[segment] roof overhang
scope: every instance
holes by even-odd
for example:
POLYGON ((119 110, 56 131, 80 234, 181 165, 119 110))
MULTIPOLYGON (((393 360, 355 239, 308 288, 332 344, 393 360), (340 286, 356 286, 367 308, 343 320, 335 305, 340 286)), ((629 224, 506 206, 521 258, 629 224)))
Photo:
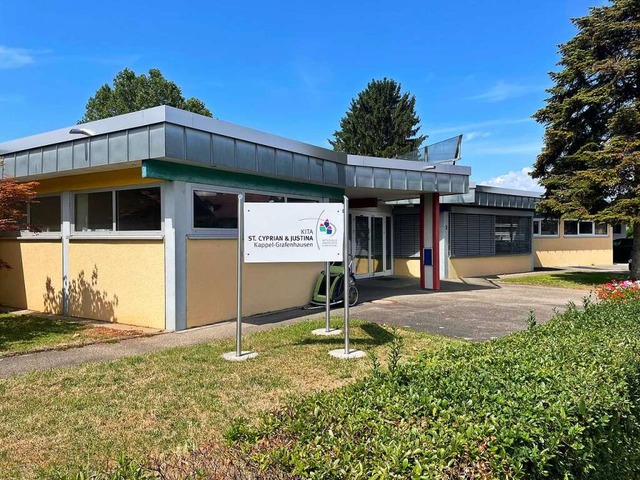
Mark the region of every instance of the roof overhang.
POLYGON ((447 194, 461 194, 468 191, 469 167, 406 160, 353 156, 165 106, 154 108, 53 131, 0 144, 0 157, 4 160, 1 175, 26 180, 92 172, 107 169, 131 167, 145 160, 161 160, 195 165, 201 167, 244 173, 353 190, 386 193, 385 197, 406 198, 410 195, 431 192, 447 194), (84 134, 70 133, 70 129, 84 129, 84 134))

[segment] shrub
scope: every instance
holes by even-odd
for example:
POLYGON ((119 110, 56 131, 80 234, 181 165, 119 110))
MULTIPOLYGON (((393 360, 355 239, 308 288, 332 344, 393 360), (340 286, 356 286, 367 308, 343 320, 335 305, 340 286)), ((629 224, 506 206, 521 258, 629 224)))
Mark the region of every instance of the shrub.
POLYGON ((640 425, 639 421, 640 369, 640 301, 595 303, 585 300, 582 310, 573 305, 546 324, 493 342, 450 347, 395 367, 394 373, 379 373, 346 388, 301 399, 279 413, 266 415, 257 426, 235 426, 231 435, 254 461, 308 478, 514 478, 614 479, 637 478, 640 474, 640 425))

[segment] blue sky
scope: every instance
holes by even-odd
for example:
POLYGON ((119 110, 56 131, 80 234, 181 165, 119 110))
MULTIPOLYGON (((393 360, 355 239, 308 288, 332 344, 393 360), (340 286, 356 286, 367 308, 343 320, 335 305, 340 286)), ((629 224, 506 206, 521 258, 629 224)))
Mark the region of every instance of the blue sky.
POLYGON ((589 6, 605 3, 601 0, 539 0, 535 2, 516 2, 512 0, 368 2, 322 1, 241 2, 169 1, 52 2, 24 0, 20 2, 0 2, 0 142, 74 124, 83 114, 87 98, 125 66, 139 73, 155 67, 181 86, 184 95, 200 97, 219 119, 326 147, 353 97, 373 78, 391 77, 416 96, 416 106, 430 143, 464 132, 463 163, 472 167, 474 180, 518 188, 534 188, 522 170, 530 167, 541 147, 543 129, 529 117, 542 106, 550 81, 546 72, 556 69, 557 45, 570 39, 575 32, 569 18, 586 14, 589 6))

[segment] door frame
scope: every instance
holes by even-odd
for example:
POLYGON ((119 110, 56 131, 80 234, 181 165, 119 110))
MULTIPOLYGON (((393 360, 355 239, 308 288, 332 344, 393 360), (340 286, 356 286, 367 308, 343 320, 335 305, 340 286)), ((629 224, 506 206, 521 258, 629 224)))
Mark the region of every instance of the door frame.
POLYGON ((356 236, 355 232, 356 226, 355 217, 360 216, 367 218, 368 230, 368 244, 367 248, 368 256, 368 273, 362 274, 358 274, 354 272, 355 278, 368 278, 393 275, 394 269, 393 244, 393 215, 389 212, 358 210, 353 209, 350 213, 350 232, 351 236, 350 247, 350 255, 355 259, 354 255, 356 236), (382 235, 383 257, 382 259, 383 267, 382 271, 378 272, 373 271, 372 239, 373 235, 373 218, 382 218, 382 235), (387 218, 391 218, 389 224, 391 226, 390 239, 390 245, 387 245, 387 218), (389 269, 384 268, 388 261, 389 269))

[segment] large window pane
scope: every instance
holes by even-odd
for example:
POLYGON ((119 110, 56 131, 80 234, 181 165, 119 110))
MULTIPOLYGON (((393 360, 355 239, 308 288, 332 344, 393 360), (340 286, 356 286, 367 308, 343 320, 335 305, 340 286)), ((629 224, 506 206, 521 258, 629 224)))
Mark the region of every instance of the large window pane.
POLYGON ((578 233, 578 222, 574 220, 565 220, 564 223, 564 235, 577 235, 578 233))
POLYGON ((579 234, 582 235, 592 235, 594 232, 593 227, 594 227, 592 222, 579 222, 578 226, 579 228, 579 234))
POLYGON ((608 229, 606 224, 598 223, 596 223, 595 226, 595 234, 598 235, 608 235, 608 229))
POLYGON ((128 190, 121 190, 116 192, 117 230, 122 231, 136 231, 161 230, 161 196, 159 187, 148 188, 128 190))
POLYGON ((194 228, 237 228, 238 221, 237 216, 237 211, 238 199, 236 194, 232 194, 201 191, 194 191, 193 202, 193 210, 194 214, 193 223, 194 228))
POLYGON ((540 220, 540 234, 543 235, 554 236, 558 235, 558 226, 559 224, 557 220, 540 220))
POLYGON ((60 196, 47 197, 37 198, 29 207, 29 223, 43 232, 61 232, 61 201, 60 196))
POLYGON ((519 254, 530 253, 531 249, 531 231, 530 219, 526 217, 495 216, 495 254, 519 254))
POLYGON ((112 196, 113 192, 99 192, 97 193, 90 193, 76 194, 75 199, 75 231, 111 231, 113 228, 113 211, 112 196))

